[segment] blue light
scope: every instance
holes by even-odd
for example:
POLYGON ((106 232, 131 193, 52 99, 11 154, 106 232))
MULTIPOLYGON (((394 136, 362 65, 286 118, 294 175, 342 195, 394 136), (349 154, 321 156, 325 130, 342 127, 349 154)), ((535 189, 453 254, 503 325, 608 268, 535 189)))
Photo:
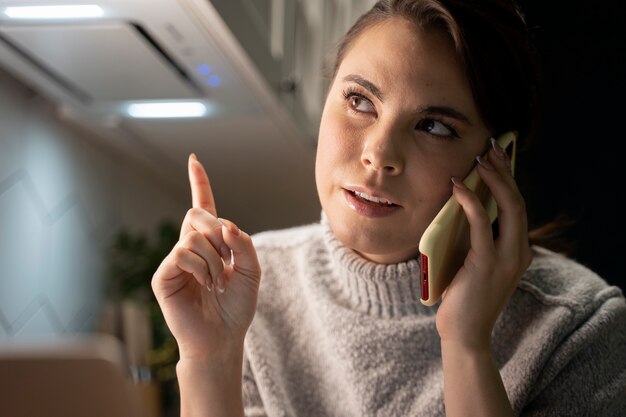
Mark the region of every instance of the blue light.
POLYGON ((207 85, 208 85, 211 87, 218 87, 221 83, 221 78, 217 75, 212 75, 208 77, 207 81, 207 85))
POLYGON ((210 65, 206 64, 201 64, 197 66, 197 73, 202 76, 207 76, 211 73, 212 69, 210 65))

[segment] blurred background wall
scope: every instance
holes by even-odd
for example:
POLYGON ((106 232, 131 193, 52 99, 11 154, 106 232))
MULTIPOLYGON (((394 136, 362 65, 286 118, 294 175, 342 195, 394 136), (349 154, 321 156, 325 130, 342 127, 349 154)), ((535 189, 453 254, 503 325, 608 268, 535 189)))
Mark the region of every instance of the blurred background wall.
POLYGON ((131 229, 149 231, 163 218, 182 220, 186 210, 186 201, 176 192, 128 159, 102 146, 85 131, 75 131, 60 120, 55 111, 56 107, 5 72, 0 71, 0 339, 58 335, 92 331, 96 328, 102 302, 102 285, 106 271, 106 250, 115 231, 122 225, 131 229))

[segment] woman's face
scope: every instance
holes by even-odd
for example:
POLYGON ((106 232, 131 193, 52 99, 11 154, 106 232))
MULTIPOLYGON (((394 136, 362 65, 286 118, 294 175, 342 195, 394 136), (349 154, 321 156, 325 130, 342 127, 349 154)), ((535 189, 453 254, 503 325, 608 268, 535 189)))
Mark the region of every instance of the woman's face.
POLYGON ((474 165, 476 156, 486 152, 490 132, 480 117, 469 86, 451 40, 436 31, 424 32, 402 18, 392 18, 363 32, 353 43, 339 67, 328 94, 321 121, 316 162, 316 182, 322 207, 337 238, 364 257, 378 263, 394 263, 404 261, 417 256, 420 236, 452 193, 451 177, 465 178, 474 165))

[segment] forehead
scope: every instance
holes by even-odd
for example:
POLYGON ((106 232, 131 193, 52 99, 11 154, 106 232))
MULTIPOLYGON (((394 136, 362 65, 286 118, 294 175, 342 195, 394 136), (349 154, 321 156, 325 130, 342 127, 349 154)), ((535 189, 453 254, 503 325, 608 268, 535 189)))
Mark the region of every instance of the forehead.
POLYGON ((382 87, 402 84, 406 88, 419 88, 422 92, 424 88, 453 90, 464 95, 470 94, 469 84, 451 39, 438 29, 422 29, 405 19, 394 16, 364 30, 354 41, 348 50, 337 72, 337 78, 341 79, 347 74, 356 72, 382 87))

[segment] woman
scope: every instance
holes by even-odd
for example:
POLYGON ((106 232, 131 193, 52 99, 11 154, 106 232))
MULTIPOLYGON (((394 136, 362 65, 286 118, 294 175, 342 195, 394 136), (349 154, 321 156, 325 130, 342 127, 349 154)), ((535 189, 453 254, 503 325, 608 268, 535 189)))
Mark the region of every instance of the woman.
POLYGON ((509 157, 489 138, 514 129, 523 141, 532 137, 535 106, 535 77, 522 19, 511 1, 382 0, 355 24, 340 44, 321 121, 316 166, 316 182, 323 211, 321 223, 249 237, 228 220, 218 219, 210 186, 202 165, 192 155, 188 165, 194 205, 183 221, 180 240, 155 273, 152 285, 166 320, 179 345, 180 361, 177 367, 183 416, 305 416, 423 415, 472 416, 624 415, 626 411, 626 304, 621 292, 573 261, 529 242, 524 201, 511 174, 509 157), (471 227, 471 251, 439 303, 429 308, 419 303, 419 237, 452 193, 462 207, 471 227), (482 203, 461 181, 478 161, 478 172, 498 204, 498 234, 494 234, 482 203))

